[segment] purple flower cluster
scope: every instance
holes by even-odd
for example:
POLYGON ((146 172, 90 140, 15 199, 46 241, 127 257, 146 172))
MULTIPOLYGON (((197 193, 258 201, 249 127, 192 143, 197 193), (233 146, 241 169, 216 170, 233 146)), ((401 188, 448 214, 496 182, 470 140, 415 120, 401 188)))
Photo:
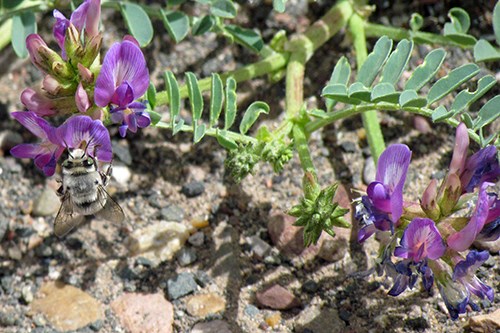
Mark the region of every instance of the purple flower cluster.
POLYGON ((110 137, 105 125, 118 124, 120 136, 125 137, 127 130, 135 133, 137 129, 149 126, 151 121, 144 102, 137 101, 147 90, 149 83, 149 74, 144 56, 135 38, 126 36, 121 43, 115 43, 106 54, 101 66, 99 58, 102 36, 99 31, 101 5, 99 0, 84 0, 68 19, 56 9, 53 14, 56 21, 53 27, 53 36, 60 48, 60 53, 50 49, 40 35, 32 34, 27 37, 26 42, 31 60, 35 66, 43 72, 44 77, 41 88, 26 88, 21 95, 21 101, 28 111, 13 112, 12 116, 41 140, 38 144, 20 144, 11 150, 12 155, 21 158, 32 158, 36 166, 49 176, 54 174, 57 161, 66 148, 85 148, 90 155, 104 161, 111 161, 112 155, 110 137), (67 117, 66 122, 55 128, 43 117, 62 115, 67 117))
POLYGON ((420 276, 425 289, 429 290, 435 281, 453 320, 467 311, 468 306, 474 310, 480 310, 474 299, 494 301, 493 289, 482 282, 474 273, 489 257, 488 252, 471 249, 475 241, 496 241, 500 236, 500 201, 497 194, 488 191, 500 177, 500 168, 497 149, 493 146, 486 147, 467 157, 469 141, 466 125, 460 124, 457 129, 455 146, 452 159, 448 173, 440 186, 436 180, 432 180, 422 196, 419 206, 403 200, 403 188, 411 157, 411 151, 407 146, 399 144, 389 146, 380 157, 377 168, 376 180, 367 187, 367 195, 360 199, 356 208, 355 218, 360 224, 358 239, 361 243, 375 233, 384 233, 388 236, 382 246, 379 270, 393 279, 394 283, 388 294, 397 296, 407 289, 412 289, 420 276))

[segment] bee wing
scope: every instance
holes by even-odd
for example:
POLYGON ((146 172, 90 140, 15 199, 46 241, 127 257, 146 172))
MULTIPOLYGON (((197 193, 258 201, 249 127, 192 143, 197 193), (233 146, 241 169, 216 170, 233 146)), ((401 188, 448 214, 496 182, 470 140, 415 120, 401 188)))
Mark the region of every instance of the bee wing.
POLYGON ((54 223, 54 232, 57 237, 63 237, 75 227, 81 223, 84 219, 84 216, 77 214, 73 212, 73 206, 70 195, 67 191, 64 195, 61 200, 61 206, 56 216, 54 223))
POLYGON ((98 197, 105 199, 105 203, 101 210, 100 210, 94 214, 96 217, 107 220, 114 223, 120 223, 124 221, 125 215, 122 209, 116 201, 114 201, 104 188, 103 186, 98 186, 98 197))

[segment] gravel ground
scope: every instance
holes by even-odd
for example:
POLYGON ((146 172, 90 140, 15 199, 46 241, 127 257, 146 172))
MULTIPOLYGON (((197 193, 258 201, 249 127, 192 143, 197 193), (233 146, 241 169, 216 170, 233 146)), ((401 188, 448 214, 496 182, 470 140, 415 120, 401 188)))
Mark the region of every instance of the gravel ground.
MULTIPOLYGON (((322 255, 318 248, 304 249, 294 245, 280 251, 269 226, 277 220, 288 221, 283 213, 300 200, 302 171, 296 155, 279 175, 268 165, 260 164, 253 174, 236 185, 224 172, 225 151, 210 137, 193 146, 191 136, 149 128, 113 142, 115 155, 113 179, 108 189, 127 214, 127 224, 115 225, 92 219, 62 240, 52 235, 52 225, 59 203, 54 191, 57 187, 56 177, 46 180, 30 161, 15 159, 7 153, 12 144, 34 140, 32 136, 10 118, 9 113, 21 109, 19 94, 25 87, 39 84, 41 76, 28 61, 16 59, 11 49, 0 52, 0 60, 4 65, 0 72, 0 302, 0 332, 125 332, 132 327, 122 320, 129 303, 119 297, 126 294, 160 294, 160 301, 138 300, 139 309, 153 303, 172 315, 174 332, 296 332, 300 333, 361 332, 467 332, 472 313, 455 321, 449 319, 444 303, 435 287, 429 294, 419 287, 396 298, 386 295, 391 282, 372 274, 364 274, 372 268, 377 249, 377 242, 371 239, 361 246, 353 241, 349 230, 339 231, 334 257, 322 255), (54 324, 58 313, 63 314, 82 295, 90 296, 78 316, 89 321, 78 327, 54 324), (278 285, 282 288, 270 297, 291 302, 262 307, 266 289, 278 285), (134 241, 141 230, 156 237, 150 249, 138 248, 134 241), (42 290, 57 296, 52 304, 40 302, 42 290), (57 280, 76 289, 50 285, 57 280), (46 315, 51 308, 56 314, 46 315)), ((454 129, 407 115, 381 114, 381 122, 386 142, 407 143, 414 152, 406 187, 406 197, 416 201, 431 177, 442 178, 451 155, 454 129)), ((170 68, 179 78, 186 69, 195 72, 199 77, 236 68, 243 63, 256 60, 254 55, 214 35, 190 38, 177 45, 158 35, 150 47, 145 50, 153 80, 161 84, 162 71, 170 68)), ((367 189, 362 180, 368 153, 359 118, 352 118, 321 130, 311 137, 313 157, 323 186, 338 180, 346 189, 367 189)), ((258 26, 266 38, 281 28, 292 34, 322 14, 330 1, 307 2, 290 0, 291 8, 284 14, 273 13, 266 1, 242 2, 238 21, 258 26)), ((338 58, 342 55, 354 58, 342 33, 323 46, 308 64, 305 89, 308 105, 321 107, 320 92, 338 58)), ((372 21, 404 24, 413 10, 429 16, 426 26, 441 25, 454 2, 413 1, 410 6, 401 1, 390 7, 386 1, 375 1, 379 7, 372 21)), ((239 85, 241 110, 253 100, 264 100, 270 104, 272 112, 260 123, 276 127, 284 106, 284 81, 270 85, 264 78, 239 85)), ((478 273, 479 277, 496 289, 495 304, 481 304, 484 313, 494 313, 500 303, 499 254, 491 257, 478 273)), ((490 3, 466 8, 473 18, 472 35, 486 35, 490 3)), ((470 52, 451 50, 445 64, 451 68, 471 59, 470 52)), ((105 46, 120 38, 123 27, 105 22, 105 46)), ((416 48, 412 64, 430 49, 424 46, 416 48)), ((113 13, 105 12, 108 22, 118 22, 113 13)), ((498 68, 490 67, 484 70, 495 74, 498 68)), ((42 29, 41 35, 49 36, 50 30, 42 29)), ((144 333, 156 330, 143 326, 144 333)))

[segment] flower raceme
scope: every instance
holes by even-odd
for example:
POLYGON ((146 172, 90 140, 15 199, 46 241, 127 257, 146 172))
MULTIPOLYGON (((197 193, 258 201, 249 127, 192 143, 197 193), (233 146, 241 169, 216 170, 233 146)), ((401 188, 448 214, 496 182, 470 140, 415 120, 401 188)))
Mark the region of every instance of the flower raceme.
POLYGON ((419 210, 414 203, 403 201, 403 188, 412 153, 406 145, 391 145, 381 154, 377 168, 376 180, 368 186, 366 195, 359 200, 356 209, 355 217, 360 224, 358 239, 361 243, 375 233, 384 233, 388 236, 381 245, 383 249, 378 271, 392 278, 395 283, 388 294, 395 296, 414 286, 420 276, 427 291, 436 282, 450 314, 453 319, 466 312, 469 305, 473 310, 480 310, 473 298, 493 301, 493 289, 478 279, 475 273, 488 257, 488 253, 469 250, 476 240, 493 241, 500 237, 500 201, 497 194, 488 191, 500 177, 500 170, 496 148, 492 146, 483 148, 471 156, 466 156, 469 144, 467 129, 464 124, 460 124, 457 129, 456 142, 448 174, 439 186, 437 180, 433 180, 423 194, 419 210), (394 262, 394 257, 399 259, 394 262))

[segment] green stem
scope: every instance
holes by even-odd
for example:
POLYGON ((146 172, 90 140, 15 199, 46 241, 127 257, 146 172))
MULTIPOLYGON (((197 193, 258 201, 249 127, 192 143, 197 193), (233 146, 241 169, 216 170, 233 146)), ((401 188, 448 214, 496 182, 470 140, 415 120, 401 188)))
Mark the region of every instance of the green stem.
MULTIPOLYGON (((245 135, 226 130, 225 136, 237 142, 244 143, 249 143, 256 144, 259 142, 255 138, 245 135)), ((161 121, 154 126, 162 129, 166 129, 173 130, 169 123, 161 121)), ((215 137, 217 137, 217 133, 218 129, 216 128, 210 128, 206 130, 205 135, 215 137)), ((193 132, 193 127, 189 125, 182 125, 179 131, 186 132, 193 132)))
MULTIPOLYGON (((326 115, 320 119, 314 120, 308 123, 305 127, 306 134, 309 134, 334 122, 343 119, 356 115, 361 114, 375 110, 386 111, 390 112, 397 111, 405 111, 413 114, 420 115, 428 118, 432 118, 433 109, 425 108, 410 107, 403 109, 397 104, 378 102, 380 103, 369 103, 355 106, 337 111, 326 113, 326 115)), ((480 137, 472 129, 468 129, 469 137, 478 143, 480 143, 480 137)), ((454 127, 458 126, 460 122, 453 118, 449 118, 442 121, 443 122, 454 127)))
POLYGON ((289 119, 295 118, 299 118, 299 113, 303 105, 303 94, 305 66, 307 59, 307 47, 300 47, 308 43, 304 36, 300 36, 296 39, 291 41, 291 47, 293 50, 290 56, 286 72, 286 90, 285 111, 289 119))
POLYGON ((310 173, 316 178, 317 174, 310 153, 308 143, 308 139, 303 125, 297 123, 293 128, 293 134, 295 149, 297 150, 301 164, 302 168, 305 173, 310 173))
MULTIPOLYGON (((362 117, 363 125, 366 131, 367 139, 373 159, 376 162, 385 148, 385 144, 380 126, 378 117, 375 111, 363 112, 362 117)), ((367 57, 366 37, 364 27, 364 21, 362 17, 356 13, 351 16, 349 23, 349 27, 352 33, 353 41, 353 45, 356 52, 357 68, 360 69, 367 57)))

